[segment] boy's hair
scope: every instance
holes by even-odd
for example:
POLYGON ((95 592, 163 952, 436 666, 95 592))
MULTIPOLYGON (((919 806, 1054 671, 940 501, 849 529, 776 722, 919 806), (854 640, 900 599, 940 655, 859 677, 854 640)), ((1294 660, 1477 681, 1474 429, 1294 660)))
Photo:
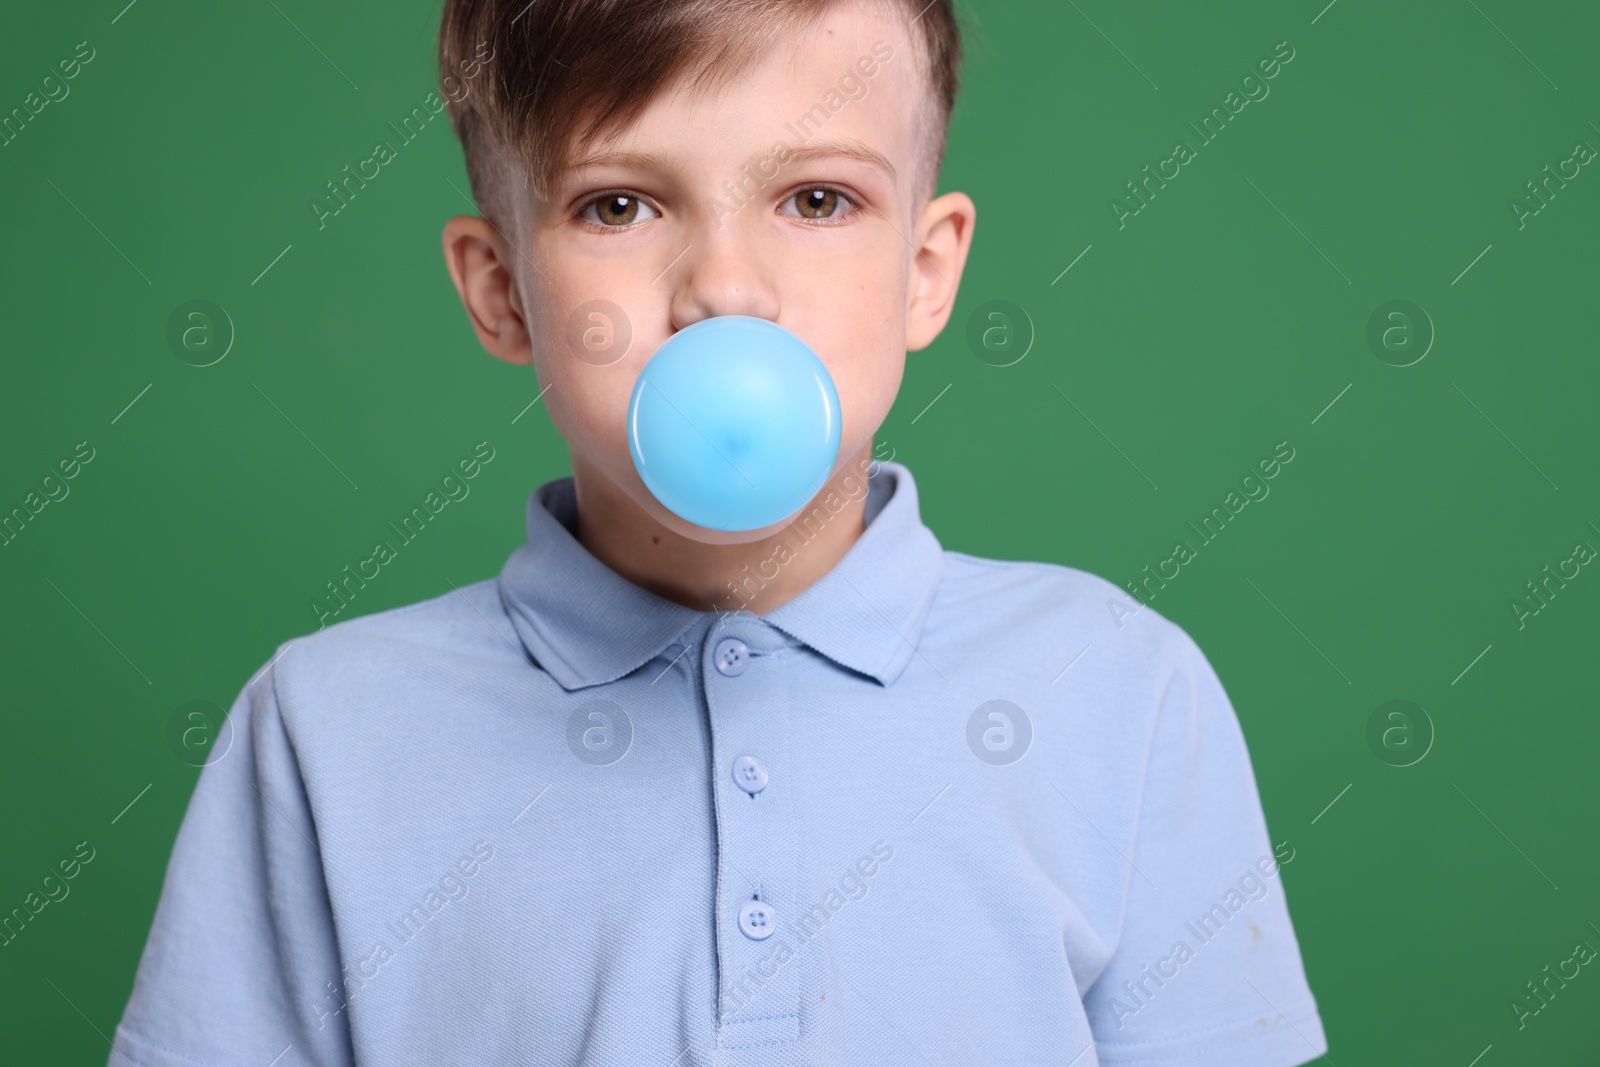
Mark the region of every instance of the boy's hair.
MULTIPOLYGON (((439 73, 451 119, 463 147, 469 178, 481 214, 503 227, 512 221, 512 184, 525 182, 537 194, 548 190, 564 166, 597 139, 624 128, 641 114, 659 90, 685 74, 697 92, 726 82, 781 36, 811 27, 840 0, 445 0, 438 42, 439 73)), ((917 108, 920 158, 914 178, 914 196, 932 196, 945 148, 947 127, 959 84, 961 40, 951 0, 857 0, 909 21, 920 58, 926 106, 917 108)))

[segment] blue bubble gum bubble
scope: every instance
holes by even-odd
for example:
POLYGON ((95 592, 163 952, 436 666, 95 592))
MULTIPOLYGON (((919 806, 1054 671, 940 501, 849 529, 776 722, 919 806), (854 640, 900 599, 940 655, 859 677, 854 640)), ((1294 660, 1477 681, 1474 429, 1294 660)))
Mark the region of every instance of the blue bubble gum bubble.
POLYGON ((820 491, 836 462, 841 442, 840 407, 835 385, 825 365, 799 337, 775 323, 751 316, 727 315, 700 320, 665 340, 646 364, 633 388, 628 411, 628 441, 634 464, 647 488, 669 510, 692 524, 719 531, 745 531, 770 526, 792 516, 820 491))

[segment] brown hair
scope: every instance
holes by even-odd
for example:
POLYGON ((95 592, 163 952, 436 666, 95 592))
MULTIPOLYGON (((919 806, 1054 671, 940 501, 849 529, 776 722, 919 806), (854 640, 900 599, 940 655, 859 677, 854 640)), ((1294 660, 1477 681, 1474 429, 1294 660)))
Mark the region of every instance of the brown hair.
MULTIPOLYGON (((452 123, 463 146, 469 178, 481 214, 503 225, 510 222, 509 182, 523 177, 536 193, 548 189, 572 153, 635 120, 660 90, 680 76, 692 74, 691 86, 699 91, 731 78, 780 36, 811 26, 838 0, 445 0, 438 42, 439 73, 452 123), (504 173, 520 163, 522 175, 504 173)), ((918 110, 922 151, 914 193, 931 197, 945 149, 947 127, 959 84, 961 40, 951 0, 870 0, 912 21, 930 106, 918 110)))

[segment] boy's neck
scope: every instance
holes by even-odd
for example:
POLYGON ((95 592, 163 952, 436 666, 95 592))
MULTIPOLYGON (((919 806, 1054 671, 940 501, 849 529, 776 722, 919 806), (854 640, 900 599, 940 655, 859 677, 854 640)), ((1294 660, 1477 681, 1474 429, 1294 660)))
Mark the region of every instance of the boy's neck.
MULTIPOLYGON (((810 515, 814 506, 830 517, 814 534, 810 526, 803 537, 790 525, 762 539, 741 544, 707 544, 686 538, 661 525, 606 477, 575 454, 572 458, 578 515, 577 541, 593 556, 622 577, 666 599, 702 611, 726 612, 743 609, 762 615, 795 597, 828 573, 865 531, 866 492, 853 499, 838 490, 839 475, 833 476, 798 515, 810 515), (831 492, 845 505, 835 514, 820 503, 831 492)), ((871 443, 840 469, 860 472, 871 455, 871 443)))

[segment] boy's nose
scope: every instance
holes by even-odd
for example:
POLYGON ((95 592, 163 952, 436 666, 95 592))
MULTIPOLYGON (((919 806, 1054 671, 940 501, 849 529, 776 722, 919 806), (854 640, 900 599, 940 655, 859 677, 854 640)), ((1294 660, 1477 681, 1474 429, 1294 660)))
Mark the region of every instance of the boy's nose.
POLYGON ((671 288, 670 312, 674 331, 707 318, 723 315, 747 315, 776 322, 781 307, 768 253, 756 246, 754 234, 746 233, 735 223, 725 220, 720 228, 713 222, 690 236, 683 251, 652 284, 671 288))

